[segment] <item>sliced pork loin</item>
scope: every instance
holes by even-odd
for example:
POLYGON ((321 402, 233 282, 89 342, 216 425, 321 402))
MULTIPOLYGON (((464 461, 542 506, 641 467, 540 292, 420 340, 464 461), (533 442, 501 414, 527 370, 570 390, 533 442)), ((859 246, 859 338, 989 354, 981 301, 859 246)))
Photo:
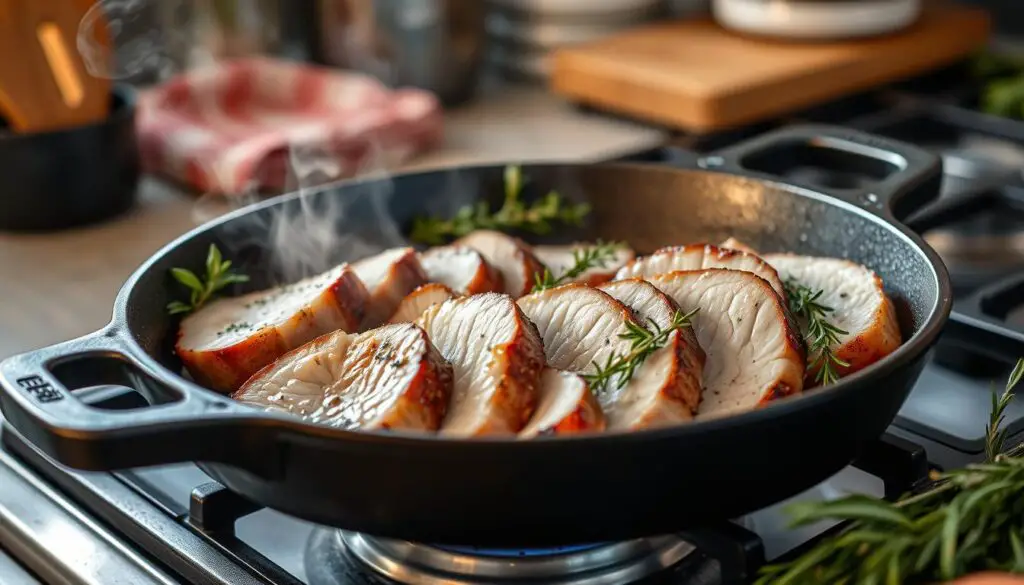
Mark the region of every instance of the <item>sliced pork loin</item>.
POLYGON ((601 407, 593 395, 587 383, 580 375, 551 368, 545 368, 542 373, 537 407, 527 425, 519 434, 519 438, 531 438, 544 435, 563 435, 602 431, 605 427, 605 422, 601 407))
POLYGON ((428 333, 435 346, 454 368, 454 385, 448 413, 441 427, 441 434, 464 437, 491 435, 508 435, 518 433, 528 421, 536 405, 544 359, 543 345, 536 329, 507 294, 484 293, 478 295, 458 297, 429 308, 417 321, 428 333))
POLYGON ((749 272, 723 269, 675 272, 651 277, 650 282, 669 296, 685 311, 699 310, 692 320, 697 338, 707 357, 703 372, 703 396, 698 412, 700 416, 718 416, 761 406, 772 400, 802 391, 805 365, 803 350, 797 331, 791 325, 781 300, 765 280, 749 272))
POLYGON ((504 289, 501 275, 483 256, 480 252, 466 246, 439 246, 420 254, 420 261, 430 282, 444 285, 456 292, 469 295, 487 292, 500 292, 504 289))
POLYGON ((403 299, 388 323, 399 323, 414 322, 430 307, 444 302, 457 296, 452 290, 443 284, 435 283, 430 283, 419 287, 403 299))
POLYGON ((235 297, 216 299, 188 316, 181 322, 175 351, 192 377, 200 384, 212 389, 224 392, 234 391, 254 373, 285 353, 321 335, 335 330, 357 331, 371 296, 351 266, 345 264, 319 275, 289 285, 235 297))
POLYGON ((517 298, 530 292, 535 282, 535 275, 543 272, 544 266, 534 254, 527 244, 518 239, 499 232, 487 230, 477 230, 457 240, 453 245, 474 248, 501 274, 505 293, 517 298))
MULTIPOLYGON (((649 420, 662 418, 650 411, 665 409, 675 412, 677 402, 682 402, 692 413, 696 413, 701 397, 702 374, 706 357, 691 326, 673 332, 665 347, 658 351, 668 354, 663 358, 651 356, 652 363, 663 363, 671 374, 665 385, 647 387, 637 396, 620 396, 609 416, 615 426, 621 425, 623 415, 628 413, 630 420, 649 420)), ((646 324, 653 323, 664 330, 670 327, 675 313, 681 310, 675 302, 649 282, 637 278, 606 283, 599 288, 627 306, 646 324)))
MULTIPOLYGON (((534 246, 533 250, 538 259, 556 276, 563 274, 575 264, 574 254, 578 251, 595 245, 588 243, 577 243, 572 245, 560 246, 534 246)), ((618 270, 636 258, 634 251, 627 247, 624 246, 617 248, 614 258, 608 260, 601 266, 596 266, 588 270, 573 281, 595 286, 611 280, 618 270)))
MULTIPOLYGON (((850 366, 837 368, 840 375, 846 375, 871 365, 897 349, 903 343, 894 305, 884 292, 882 281, 874 272, 859 264, 842 259, 781 254, 769 254, 764 258, 775 267, 783 278, 790 279, 813 290, 823 292, 818 302, 835 310, 829 317, 829 322, 848 333, 839 336, 839 344, 833 351, 838 358, 850 366)), ((807 380, 813 380, 816 373, 809 370, 807 380)))
MULTIPOLYGON (((628 354, 632 344, 619 336, 627 331, 627 323, 639 323, 631 310, 603 291, 575 283, 532 294, 520 299, 519 304, 541 333, 548 362, 552 367, 585 374, 595 373, 595 363, 603 365, 611 358, 628 354)), ((649 357, 636 371, 631 379, 620 388, 621 380, 612 380, 597 396, 607 418, 609 429, 633 429, 685 422, 692 417, 691 410, 682 396, 686 384, 679 379, 687 374, 679 372, 682 364, 675 359, 674 349, 666 347, 649 357)))
POLYGON ((750 254, 759 255, 758 251, 744 242, 733 237, 730 237, 719 245, 720 248, 730 249, 748 253, 750 254))
POLYGON ((394 248, 356 262, 352 266, 371 294, 369 306, 361 325, 364 330, 380 325, 394 313, 402 299, 418 287, 427 282, 427 276, 413 248, 394 248))
POLYGON ((436 431, 444 417, 452 385, 452 369, 433 346, 423 330, 413 324, 387 325, 358 335, 339 332, 323 336, 283 356, 250 378, 234 395, 237 400, 260 407, 290 412, 318 423, 346 429, 436 431))
POLYGON ((736 250, 720 248, 710 244, 692 244, 690 245, 664 248, 649 256, 639 258, 629 264, 617 273, 616 280, 634 277, 649 277, 675 271, 686 271, 717 268, 750 272, 766 280, 781 298, 786 298, 782 282, 775 269, 761 258, 753 254, 736 250))

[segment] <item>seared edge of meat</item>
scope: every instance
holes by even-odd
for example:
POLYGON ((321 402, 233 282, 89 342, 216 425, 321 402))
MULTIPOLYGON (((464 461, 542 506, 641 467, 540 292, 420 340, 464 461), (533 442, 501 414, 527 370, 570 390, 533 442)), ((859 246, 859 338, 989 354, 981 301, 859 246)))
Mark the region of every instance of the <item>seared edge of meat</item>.
POLYGON ((675 271, 699 270, 716 268, 737 270, 750 272, 766 280, 777 294, 785 299, 785 290, 776 270, 772 266, 757 255, 732 249, 725 249, 709 244, 689 244, 689 245, 661 248, 651 255, 638 258, 619 271, 616 276, 616 280, 637 277, 645 278, 675 271))
POLYGON ((719 248, 730 249, 748 253, 755 255, 761 255, 756 249, 733 237, 730 237, 718 245, 719 248))
POLYGON ((419 287, 402 299, 395 312, 389 320, 389 323, 403 323, 416 321, 427 309, 457 296, 449 287, 439 283, 429 283, 419 287))
POLYGON ((802 391, 805 366, 804 349, 797 330, 792 326, 782 301, 765 280, 749 272, 724 269, 707 269, 694 271, 679 271, 656 276, 651 279, 652 283, 675 300, 684 311, 699 309, 693 320, 694 328, 701 346, 707 355, 703 376, 704 388, 698 414, 714 416, 761 406, 773 400, 802 391))
MULTIPOLYGON (((660 392, 669 400, 681 400, 689 408, 692 413, 696 413, 701 397, 701 380, 706 357, 692 328, 683 328, 673 333, 664 349, 669 355, 656 361, 653 356, 647 361, 653 363, 663 363, 665 368, 673 372, 666 386, 660 392)), ((639 278, 609 282, 598 288, 626 305, 645 322, 652 322, 664 329, 671 325, 673 316, 676 312, 681 310, 677 303, 652 284, 639 278)))
POLYGON ((507 435, 519 432, 528 421, 536 405, 541 372, 544 366, 544 349, 536 328, 516 305, 511 296, 495 293, 482 294, 455 298, 429 308, 416 323, 425 329, 442 356, 454 367, 455 382, 447 416, 442 424, 441 433, 453 436, 507 435))
POLYGON ((223 392, 232 392, 258 370, 283 354, 323 334, 336 330, 353 331, 357 329, 369 302, 369 293, 352 268, 346 264, 319 275, 288 285, 235 297, 216 299, 182 320, 178 332, 175 351, 190 374, 200 385, 223 392))
POLYGON ((604 415, 598 402, 591 392, 588 384, 580 375, 551 368, 544 368, 541 377, 538 404, 530 420, 519 434, 519 438, 531 438, 544 435, 555 435, 576 434, 602 431, 605 427, 604 415))
POLYGON ((452 245, 469 247, 477 251, 501 274, 505 293, 517 298, 529 293, 535 283, 535 275, 543 273, 544 265, 534 254, 530 246, 517 238, 493 230, 477 230, 455 241, 452 245))
MULTIPOLYGON (((827 320, 848 334, 839 336, 840 345, 832 350, 837 358, 849 364, 848 368, 837 366, 838 374, 844 376, 864 368, 880 360, 894 351, 903 343, 895 307, 884 291, 884 284, 877 274, 863 265, 844 259, 802 256, 791 254, 769 254, 764 257, 777 268, 782 275, 814 290, 822 290, 822 295, 817 301, 835 310, 827 320)), ((806 380, 809 384, 815 379, 816 371, 808 371, 806 380)))
MULTIPOLYGON (((588 248, 595 244, 584 242, 580 242, 569 245, 555 246, 533 246, 533 252, 542 263, 551 270, 552 274, 557 277, 572 267, 574 263, 573 255, 576 250, 588 248)), ((636 258, 635 252, 626 246, 616 250, 616 257, 601 267, 592 267, 573 281, 593 286, 599 285, 612 279, 616 272, 636 258)))
POLYGON ((468 246, 437 246, 420 254, 420 261, 430 282, 442 284, 461 294, 471 295, 486 292, 502 292, 504 287, 501 274, 486 259, 481 253, 468 246))
POLYGON ((398 305, 404 297, 420 286, 427 282, 427 276, 414 249, 406 247, 386 250, 376 255, 357 261, 351 265, 370 292, 370 302, 360 327, 364 330, 378 326, 394 313, 398 305))
POLYGON ((425 332, 412 323, 386 326, 356 335, 340 333, 326 335, 283 356, 253 376, 234 396, 238 400, 254 405, 293 413, 320 424, 348 429, 377 430, 437 430, 445 413, 452 383, 452 369, 430 342, 425 332))

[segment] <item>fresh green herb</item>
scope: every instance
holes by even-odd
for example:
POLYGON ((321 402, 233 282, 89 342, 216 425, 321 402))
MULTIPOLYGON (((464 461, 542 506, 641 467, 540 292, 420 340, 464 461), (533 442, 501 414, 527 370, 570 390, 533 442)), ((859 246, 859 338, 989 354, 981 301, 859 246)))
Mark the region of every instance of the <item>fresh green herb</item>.
POLYGON ((234 283, 248 282, 248 276, 230 271, 231 261, 222 259, 222 255, 216 245, 211 244, 207 255, 205 278, 201 278, 191 271, 183 268, 172 268, 170 272, 174 279, 188 288, 190 292, 189 302, 173 301, 166 306, 170 315, 190 313, 201 307, 217 292, 234 283))
POLYGON ((619 250, 623 248, 623 244, 616 242, 605 243, 599 240, 592 246, 573 250, 573 263, 571 267, 556 278, 549 269, 545 268, 542 273, 535 274, 535 284, 531 292, 538 292, 552 288, 566 282, 574 280, 592 268, 605 268, 609 262, 614 261, 619 250))
POLYGON ((685 314, 680 311, 675 313, 668 327, 662 328, 652 321, 650 329, 636 323, 626 323, 627 331, 618 336, 631 342, 630 350, 623 354, 611 354, 603 365, 593 362, 594 372, 583 375, 595 393, 621 388, 631 379, 636 369, 654 352, 666 346, 673 332, 691 326, 691 319, 697 313, 697 309, 685 314))
POLYGON ((997 116, 1019 119, 1024 119, 1024 60, 1008 56, 986 53, 979 56, 974 60, 972 70, 974 77, 983 84, 979 101, 979 106, 982 111, 997 116))
POLYGON ((1006 431, 1001 428, 1003 413, 1013 396, 1013 389, 1024 374, 1024 358, 1017 363, 1000 398, 993 391, 993 411, 986 438, 988 462, 937 475, 929 490, 892 502, 856 495, 829 502, 797 504, 791 510, 797 527, 823 520, 850 522, 840 533, 822 542, 795 561, 763 568, 758 585, 850 584, 933 583, 952 580, 970 573, 989 570, 1024 573, 1024 457, 1024 444, 1001 454, 1006 431))
POLYGON ((477 229, 520 230, 540 234, 549 233, 554 223, 578 225, 591 209, 587 203, 569 204, 557 192, 552 191, 537 201, 529 205, 520 200, 524 183, 519 166, 510 166, 505 168, 504 181, 504 202, 499 210, 492 213, 486 202, 462 207, 451 220, 432 217, 415 218, 410 238, 415 241, 427 244, 441 244, 448 238, 463 236, 477 229))
POLYGON ((828 322, 828 317, 835 310, 818 302, 824 291, 820 290, 815 291, 793 280, 787 280, 784 285, 790 310, 795 315, 803 319, 806 325, 805 336, 809 352, 812 357, 809 366, 812 370, 816 369, 816 381, 823 386, 836 382, 840 377, 836 368, 850 365, 835 355, 834 348, 839 342, 839 337, 848 333, 828 322))

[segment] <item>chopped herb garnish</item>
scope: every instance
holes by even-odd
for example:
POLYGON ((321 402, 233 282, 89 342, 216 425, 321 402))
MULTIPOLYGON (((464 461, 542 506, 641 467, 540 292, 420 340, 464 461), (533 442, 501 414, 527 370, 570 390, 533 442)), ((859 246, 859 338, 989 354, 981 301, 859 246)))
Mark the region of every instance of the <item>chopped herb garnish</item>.
POLYGON ((630 350, 624 354, 614 354, 609 356, 604 365, 593 362, 594 372, 582 375, 590 385, 593 392, 598 393, 613 389, 619 389, 626 385, 632 377, 636 369, 654 352, 666 346, 673 332, 691 326, 691 319, 697 313, 697 309, 685 314, 680 311, 675 313, 669 326, 663 329, 651 320, 651 329, 632 322, 626 322, 627 331, 618 336, 631 342, 630 350))
POLYGON ((577 278, 593 268, 604 268, 611 262, 615 260, 618 251, 623 248, 623 244, 618 242, 605 243, 599 240, 592 246, 581 248, 573 250, 573 264, 563 273, 556 278, 549 269, 545 268, 542 273, 534 274, 535 283, 531 292, 541 292, 577 278))
POLYGON ((232 264, 230 260, 223 260, 221 253, 215 244, 211 244, 207 256, 205 277, 201 278, 191 271, 183 268, 172 268, 170 271, 174 279, 188 288, 190 293, 188 302, 178 301, 173 301, 166 306, 170 315, 190 313, 200 308, 215 294, 226 287, 234 283, 240 283, 249 281, 248 275, 236 273, 230 270, 232 264))
POLYGON ((839 336, 849 333, 829 323, 828 317, 835 310, 818 302, 824 291, 820 290, 815 291, 790 279, 785 282, 784 286, 790 310, 797 316, 803 318, 806 324, 805 336, 811 360, 808 367, 816 370, 815 379, 819 384, 826 385, 838 381, 840 376, 836 368, 850 366, 847 362, 840 359, 834 354, 834 346, 839 344, 839 336))
POLYGON ((538 234, 550 233, 553 223, 579 225, 591 209, 587 203, 571 204, 566 202, 559 193, 552 191, 540 199, 528 205, 520 199, 523 187, 522 175, 519 166, 510 166, 505 168, 504 181, 504 202, 499 210, 492 212, 486 202, 466 206, 459 210, 453 218, 419 217, 415 219, 410 238, 415 241, 427 244, 441 244, 448 238, 461 237, 477 229, 520 230, 538 234))

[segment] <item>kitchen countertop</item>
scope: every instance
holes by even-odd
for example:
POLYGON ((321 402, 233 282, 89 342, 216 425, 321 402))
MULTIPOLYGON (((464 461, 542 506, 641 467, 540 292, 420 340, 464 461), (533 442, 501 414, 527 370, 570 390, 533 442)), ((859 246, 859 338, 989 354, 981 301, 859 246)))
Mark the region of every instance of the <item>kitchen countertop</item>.
MULTIPOLYGON (((196 196, 154 178, 145 178, 139 188, 139 203, 133 211, 115 220, 86 228, 50 234, 0 234, 0 357, 72 338, 103 326, 108 321, 115 294, 131 272, 163 245, 197 225, 194 215, 196 196)), ((665 132, 632 123, 582 112, 558 100, 542 88, 523 86, 491 86, 475 103, 447 113, 445 142, 441 148, 405 165, 408 170, 463 164, 513 161, 596 160, 654 147, 667 139, 665 132)))

